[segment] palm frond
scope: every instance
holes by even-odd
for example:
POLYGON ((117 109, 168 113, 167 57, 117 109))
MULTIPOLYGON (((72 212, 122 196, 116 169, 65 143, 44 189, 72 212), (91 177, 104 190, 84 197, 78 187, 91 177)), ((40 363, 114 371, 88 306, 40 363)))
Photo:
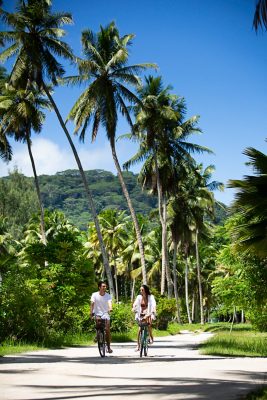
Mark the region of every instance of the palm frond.
POLYGON ((267 28, 267 1, 265 0, 258 0, 256 5, 255 14, 254 12, 253 26, 256 31, 258 31, 259 27, 261 28, 265 27, 266 30, 267 28))

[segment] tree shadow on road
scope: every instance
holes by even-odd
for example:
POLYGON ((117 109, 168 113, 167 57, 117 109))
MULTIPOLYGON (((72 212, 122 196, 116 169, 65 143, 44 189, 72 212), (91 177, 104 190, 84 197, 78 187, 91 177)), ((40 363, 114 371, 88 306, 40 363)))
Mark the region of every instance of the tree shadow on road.
MULTIPOLYGON (((83 375, 87 381, 87 385, 55 385, 51 386, 43 385, 26 385, 22 388, 27 388, 38 392, 38 400, 62 400, 100 398, 106 398, 123 399, 138 396, 138 398, 160 399, 168 396, 173 399, 196 399, 200 400, 229 399, 236 399, 245 394, 259 387, 259 382, 263 382, 265 377, 265 373, 245 372, 239 372, 242 378, 234 381, 219 379, 178 378, 147 378, 137 377, 127 378, 118 376, 116 377, 104 377, 112 382, 105 385, 103 377, 99 376, 83 375), (118 380, 125 380, 125 384, 116 384, 118 380), (95 384, 98 378, 100 384, 95 384), (43 391, 43 397, 40 396, 43 391)), ((233 374, 233 371, 228 372, 233 374)), ((26 398, 21 400, 27 400, 26 398)))

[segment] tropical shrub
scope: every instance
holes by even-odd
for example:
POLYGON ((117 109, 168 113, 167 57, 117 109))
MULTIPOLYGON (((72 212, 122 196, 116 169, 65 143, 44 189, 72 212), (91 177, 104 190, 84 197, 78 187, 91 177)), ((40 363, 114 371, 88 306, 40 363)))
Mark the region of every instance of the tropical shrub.
POLYGON ((155 324, 157 328, 158 329, 162 330, 166 330, 168 326, 168 323, 173 319, 174 319, 177 312, 176 300, 174 298, 170 299, 169 299, 165 297, 160 297, 157 301, 157 316, 155 324))
POLYGON ((112 332, 119 332, 121 332, 119 333, 131 331, 130 330, 133 325, 134 321, 133 314, 131 310, 131 304, 116 303, 113 305, 113 309, 111 317, 112 318, 111 322, 111 326, 112 332))

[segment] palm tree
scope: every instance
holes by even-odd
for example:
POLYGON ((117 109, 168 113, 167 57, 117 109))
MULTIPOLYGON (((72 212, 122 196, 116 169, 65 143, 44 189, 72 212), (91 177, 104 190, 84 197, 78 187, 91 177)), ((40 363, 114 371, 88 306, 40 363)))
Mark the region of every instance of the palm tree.
POLYGON ((252 166, 255 172, 255 176, 248 175, 242 180, 230 180, 228 186, 228 187, 237 189, 237 193, 235 195, 235 200, 232 206, 233 211, 239 213, 243 222, 239 224, 235 227, 234 239, 244 252, 252 252, 261 258, 266 258, 267 254, 267 234, 267 219, 266 215, 267 199, 266 195, 267 187, 267 155, 253 148, 249 147, 243 153, 250 158, 248 165, 252 166))
POLYGON ((128 59, 128 48, 134 36, 131 34, 120 37, 119 32, 113 21, 106 27, 100 27, 100 31, 95 35, 91 30, 86 30, 82 32, 82 40, 83 50, 86 60, 79 60, 79 76, 74 77, 70 77, 66 80, 72 84, 76 83, 87 82, 88 86, 75 103, 69 114, 69 118, 74 120, 76 125, 76 133, 81 129, 80 138, 84 140, 86 130, 92 119, 92 140, 96 139, 100 124, 105 128, 111 148, 113 158, 124 195, 127 201, 136 232, 141 259, 143 281, 146 282, 146 272, 144 250, 140 229, 133 205, 126 186, 118 159, 115 146, 116 132, 119 111, 124 116, 132 127, 131 117, 127 105, 128 102, 133 103, 140 102, 136 95, 128 88, 129 84, 135 87, 141 82, 136 74, 153 65, 149 64, 127 65, 128 59))
POLYGON ((113 264, 116 295, 116 300, 119 301, 118 275, 118 259, 122 252, 125 246, 125 242, 127 239, 126 224, 127 220, 127 216, 125 214, 125 210, 121 212, 113 209, 103 210, 99 216, 102 232, 103 238, 105 245, 110 257, 112 266, 113 264))
POLYGON ((171 86, 163 87, 162 78, 149 76, 145 78, 145 84, 138 87, 138 93, 142 102, 143 106, 137 104, 135 108, 136 121, 131 138, 140 142, 140 147, 138 153, 123 165, 127 169, 134 164, 141 161, 146 160, 140 173, 140 179, 144 187, 149 187, 152 191, 158 195, 158 205, 160 221, 162 226, 162 274, 161 293, 163 294, 165 290, 165 275, 166 275, 168 290, 168 296, 171 296, 172 285, 169 267, 169 263, 167 245, 167 198, 175 190, 180 175, 184 169, 184 165, 194 163, 189 153, 196 152, 211 152, 207 148, 187 142, 187 138, 190 134, 201 131, 197 127, 198 117, 194 117, 184 122, 184 117, 186 109, 184 100, 175 95, 170 94, 171 86))
POLYGON ((57 106, 51 94, 46 79, 47 77, 53 85, 57 85, 58 79, 64 75, 65 71, 61 64, 55 58, 59 56, 70 61, 75 61, 75 58, 70 48, 65 42, 60 39, 65 33, 61 26, 65 24, 72 24, 72 16, 68 13, 51 13, 51 0, 18 0, 17 12, 9 13, 0 8, 0 16, 3 22, 8 24, 13 29, 12 31, 0 32, 0 39, 5 43, 11 43, 11 46, 5 49, 0 55, 0 61, 16 56, 15 62, 10 75, 10 82, 14 87, 23 88, 28 88, 34 82, 39 89, 45 92, 51 103, 72 150, 79 169, 96 228, 104 265, 112 296, 115 294, 113 284, 112 277, 106 250, 104 245, 96 212, 89 186, 76 149, 57 106))
POLYGON ((9 87, 0 98, 0 137, 5 139, 8 135, 14 137, 16 141, 21 141, 26 142, 34 176, 35 185, 39 204, 41 220, 41 234, 44 245, 46 243, 44 212, 43 203, 41 197, 40 187, 34 159, 31 148, 31 132, 40 133, 45 116, 43 109, 48 109, 50 105, 49 101, 43 98, 39 92, 32 89, 31 91, 19 90, 9 87))
POLYGON ((201 324, 204 324, 203 292, 202 287, 202 277, 200 264, 199 249, 199 238, 201 234, 206 235, 208 231, 207 225, 204 219, 207 216, 213 218, 214 216, 214 209, 215 201, 213 193, 210 191, 217 189, 223 190, 223 183, 215 181, 210 182, 211 175, 215 168, 213 165, 210 165, 203 170, 202 163, 198 167, 198 175, 195 175, 196 180, 195 184, 192 185, 193 189, 193 201, 191 201, 192 212, 194 221, 195 229, 195 248, 198 284, 199 300, 200 310, 200 314, 201 324))
MULTIPOLYGON (((12 149, 10 144, 8 140, 7 139, 6 135, 0 135, 0 157, 4 162, 8 162, 11 161, 12 157, 12 149)), ((0 66, 0 95, 2 95, 3 94, 8 80, 8 76, 4 67, 0 66)))
POLYGON ((260 27, 264 26, 266 30, 267 28, 267 0, 257 0, 254 16, 253 23, 254 29, 257 31, 259 27, 260 27))

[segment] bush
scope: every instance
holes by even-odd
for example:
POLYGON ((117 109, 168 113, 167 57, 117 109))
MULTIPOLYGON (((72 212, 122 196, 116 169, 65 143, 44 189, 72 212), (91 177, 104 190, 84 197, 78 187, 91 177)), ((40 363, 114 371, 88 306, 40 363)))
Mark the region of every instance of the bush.
POLYGON ((246 314, 251 323, 253 327, 261 332, 267 332, 267 307, 265 304, 261 306, 256 306, 246 314))
POLYGON ((111 326, 112 332, 126 332, 130 331, 130 330, 133 325, 133 314, 131 310, 131 306, 132 305, 128 304, 117 303, 113 305, 113 309, 111 317, 111 326))
POLYGON ((168 323, 175 317, 177 310, 176 301, 174 298, 170 299, 168 299, 164 297, 160 297, 157 302, 157 317, 156 322, 155 324, 157 329, 162 330, 166 330, 168 327, 168 323))

